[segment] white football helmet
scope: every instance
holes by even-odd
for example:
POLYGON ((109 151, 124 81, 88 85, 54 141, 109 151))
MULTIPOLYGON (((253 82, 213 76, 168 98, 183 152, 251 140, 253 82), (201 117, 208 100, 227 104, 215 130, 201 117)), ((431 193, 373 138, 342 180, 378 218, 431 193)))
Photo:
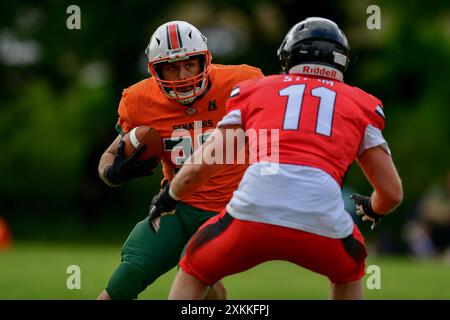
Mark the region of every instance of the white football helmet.
POLYGON ((169 98, 174 99, 183 104, 188 104, 192 102, 206 90, 208 82, 208 77, 211 67, 211 61, 212 57, 207 47, 207 39, 196 27, 184 21, 171 21, 160 26, 151 37, 149 44, 145 52, 148 58, 148 67, 149 71, 156 81, 164 94, 169 98), (177 81, 169 81, 162 79, 159 71, 158 64, 166 62, 173 62, 188 59, 193 56, 201 56, 202 70, 198 75, 191 78, 177 81), (193 86, 193 90, 186 92, 181 92, 179 89, 188 87, 193 86))

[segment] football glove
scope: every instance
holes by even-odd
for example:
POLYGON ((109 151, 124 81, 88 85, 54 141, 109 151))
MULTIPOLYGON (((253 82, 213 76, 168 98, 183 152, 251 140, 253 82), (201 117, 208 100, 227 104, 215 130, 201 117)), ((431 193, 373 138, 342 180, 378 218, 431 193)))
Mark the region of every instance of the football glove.
POLYGON ((159 158, 154 157, 147 160, 139 161, 137 159, 147 147, 146 145, 140 145, 132 154, 132 155, 126 158, 124 155, 124 149, 125 143, 122 139, 119 143, 117 152, 113 164, 105 168, 104 176, 111 186, 118 186, 127 181, 136 178, 146 176, 151 176, 153 173, 153 169, 157 167, 159 163, 159 158))
POLYGON ((150 227, 154 233, 158 233, 160 226, 160 220, 162 216, 170 214, 175 214, 175 210, 177 201, 171 197, 169 193, 170 185, 171 184, 167 183, 159 194, 153 197, 149 210, 149 214, 148 218, 150 227))
POLYGON ((372 222, 371 229, 372 231, 381 221, 381 219, 382 215, 380 215, 373 211, 371 204, 370 197, 365 196, 358 194, 354 194, 350 195, 350 197, 355 203, 357 215, 361 217, 363 221, 368 221, 372 222))

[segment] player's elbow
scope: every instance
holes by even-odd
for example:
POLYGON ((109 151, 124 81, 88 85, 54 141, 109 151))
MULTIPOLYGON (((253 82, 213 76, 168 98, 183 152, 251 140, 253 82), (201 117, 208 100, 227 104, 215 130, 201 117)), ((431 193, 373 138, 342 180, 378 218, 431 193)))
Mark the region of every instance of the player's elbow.
POLYGON ((208 177, 209 171, 205 165, 201 164, 184 164, 181 170, 176 176, 176 181, 185 188, 191 188, 196 186, 201 183, 208 177))
POLYGON ((396 202, 396 206, 398 206, 403 200, 404 195, 403 190, 402 183, 399 177, 397 180, 397 182, 394 186, 392 194, 392 199, 395 204, 396 202))
POLYGON ((393 207, 396 207, 402 203, 403 199, 403 189, 400 185, 400 187, 392 196, 392 202, 396 205, 393 207))
POLYGON ((403 200, 404 195, 402 187, 400 183, 399 187, 393 195, 392 199, 395 204, 397 204, 394 206, 396 206, 400 205, 403 200))
POLYGON ((403 192, 401 191, 399 192, 390 194, 386 202, 390 204, 389 207, 392 208, 388 211, 391 211, 398 207, 401 203, 403 200, 403 192))
MULTIPOLYGON (((202 167, 199 165, 194 165, 196 164, 189 166, 189 170, 187 175, 186 173, 186 184, 189 184, 198 180, 202 178, 202 167)), ((186 164, 185 166, 187 166, 186 164)))
POLYGON ((195 168, 195 175, 197 179, 204 180, 208 179, 217 169, 218 166, 214 164, 206 164, 204 163, 195 168))

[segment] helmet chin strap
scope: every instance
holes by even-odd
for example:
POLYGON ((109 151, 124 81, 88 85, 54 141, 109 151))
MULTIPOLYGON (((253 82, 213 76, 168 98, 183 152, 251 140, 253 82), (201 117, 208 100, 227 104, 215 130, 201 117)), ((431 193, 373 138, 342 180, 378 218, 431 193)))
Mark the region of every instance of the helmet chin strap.
MULTIPOLYGON (((193 102, 195 100, 196 96, 191 97, 189 98, 183 99, 183 96, 191 96, 193 92, 193 90, 183 93, 178 93, 178 97, 179 97, 177 100, 177 96, 173 89, 169 93, 172 97, 176 99, 179 103, 184 104, 189 104, 193 102)), ((202 88, 198 87, 197 86, 197 91, 198 91, 202 88)))
POLYGON ((196 98, 197 97, 193 97, 191 98, 182 100, 178 100, 179 103, 187 105, 192 103, 196 98))
MULTIPOLYGON (((178 92, 178 96, 182 99, 177 99, 178 102, 182 104, 188 104, 192 103, 195 99, 201 96, 203 96, 203 94, 199 96, 194 96, 189 98, 183 99, 183 96, 191 96, 194 90, 191 90, 191 91, 183 93, 178 92)), ((205 84, 206 80, 206 79, 207 78, 203 79, 200 85, 196 87, 196 92, 198 92, 202 89, 205 84)), ((174 98, 178 97, 177 96, 173 89, 168 93, 174 98)))

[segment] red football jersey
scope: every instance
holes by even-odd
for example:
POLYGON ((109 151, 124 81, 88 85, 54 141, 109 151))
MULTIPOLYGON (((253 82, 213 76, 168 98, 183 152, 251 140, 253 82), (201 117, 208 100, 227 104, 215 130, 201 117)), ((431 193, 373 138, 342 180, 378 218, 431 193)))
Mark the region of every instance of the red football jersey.
MULTIPOLYGON (((237 109, 241 111, 242 125, 244 130, 253 129, 257 132, 262 129, 279 129, 279 163, 305 165, 321 169, 328 173, 340 184, 349 167, 357 155, 367 127, 371 125, 380 130, 384 129, 384 116, 382 104, 380 100, 360 89, 335 80, 319 77, 290 74, 269 76, 262 79, 248 80, 241 83, 233 90, 230 98, 227 103, 227 112, 237 109)), ((264 143, 258 145, 259 153, 266 154, 261 149, 267 148, 270 156, 270 145, 266 147, 264 143)), ((254 136, 249 135, 251 149, 256 145, 254 136)))

